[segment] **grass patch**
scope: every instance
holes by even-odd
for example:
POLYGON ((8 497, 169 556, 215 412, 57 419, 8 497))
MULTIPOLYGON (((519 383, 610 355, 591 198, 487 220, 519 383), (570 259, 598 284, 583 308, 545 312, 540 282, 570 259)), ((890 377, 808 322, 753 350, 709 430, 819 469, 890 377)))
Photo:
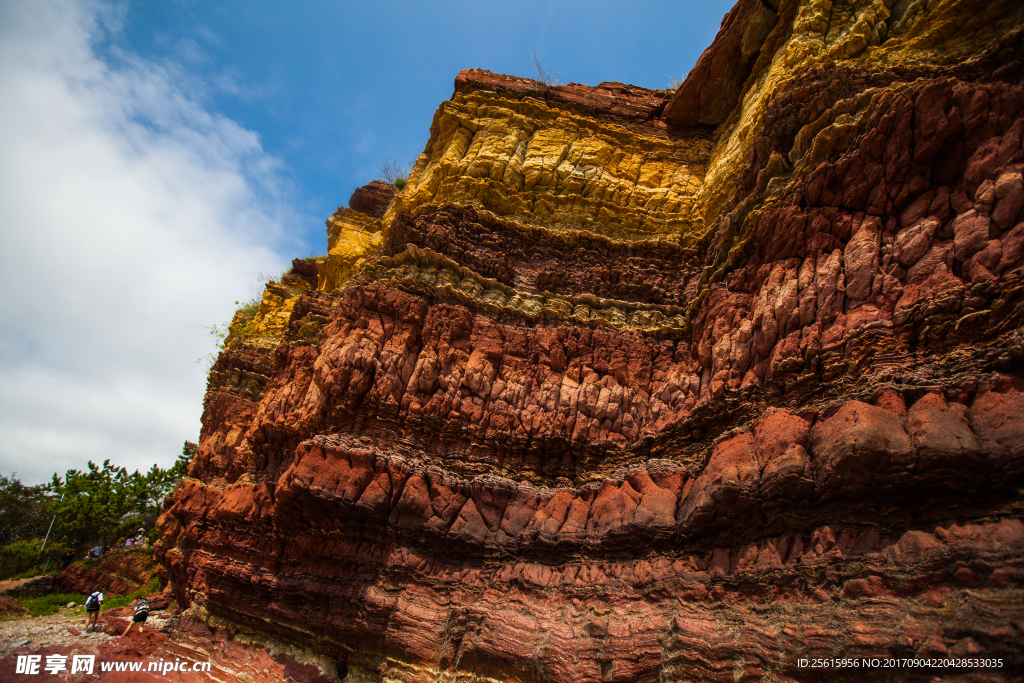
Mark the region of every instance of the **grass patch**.
POLYGON ((106 596, 103 605, 103 609, 113 609, 127 606, 136 600, 140 597, 147 596, 157 591, 159 587, 159 578, 154 576, 148 584, 127 595, 114 595, 106 596))
MULTIPOLYGON (((54 614, 62 607, 73 601, 79 607, 84 606, 88 596, 79 594, 57 593, 55 592, 33 597, 18 598, 18 603, 29 612, 30 616, 46 616, 54 614)), ((147 596, 159 590, 159 578, 154 576, 148 584, 127 595, 113 595, 106 592, 102 606, 102 610, 113 609, 128 606, 140 597, 147 596)))
MULTIPOLYGON (((48 544, 44 554, 39 553, 39 548, 44 539, 25 539, 0 545, 0 579, 5 580, 12 578, 19 579, 42 575, 48 559, 51 570, 60 563, 60 556, 67 552, 68 548, 62 544, 54 542, 48 544)), ((12 507, 16 508, 20 503, 15 503, 12 507)))
POLYGON ((382 167, 379 170, 380 177, 389 184, 393 185, 400 190, 404 187, 406 180, 411 173, 415 166, 415 159, 408 162, 402 162, 390 155, 385 157, 382 167))
MULTIPOLYGON (((42 568, 34 568, 11 578, 11 580, 18 580, 35 578, 58 573, 58 569, 51 568, 44 573, 42 568)), ((54 562, 49 563, 52 565, 57 564, 54 562)))
POLYGON ((69 603, 73 602, 77 605, 84 605, 86 597, 78 594, 56 593, 49 593, 43 595, 32 597, 24 597, 18 599, 19 604, 28 611, 31 616, 47 616, 56 613, 60 608, 69 603))

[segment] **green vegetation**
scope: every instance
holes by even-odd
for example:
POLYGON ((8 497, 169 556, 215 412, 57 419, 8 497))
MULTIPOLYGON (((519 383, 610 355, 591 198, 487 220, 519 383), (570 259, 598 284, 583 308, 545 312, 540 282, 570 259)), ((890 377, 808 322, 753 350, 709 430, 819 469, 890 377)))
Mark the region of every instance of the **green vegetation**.
POLYGON ((235 304, 239 306, 232 321, 226 325, 220 326, 225 332, 222 341, 228 332, 232 331, 231 328, 246 324, 254 318, 262 301, 264 289, 267 283, 272 281, 271 277, 265 273, 261 272, 257 275, 256 282, 250 285, 250 295, 248 299, 244 301, 235 300, 235 304))
MULTIPOLYGON (((244 301, 236 300, 234 305, 239 306, 231 320, 226 323, 216 324, 201 328, 215 339, 216 346, 215 350, 197 359, 196 363, 204 366, 204 370, 207 375, 214 365, 221 350, 225 348, 231 338, 244 338, 248 333, 250 324, 254 319, 259 309, 266 284, 272 280, 268 274, 261 272, 256 276, 256 282, 250 285, 249 290, 250 297, 244 301)), ((286 274, 291 272, 290 267, 286 274)))
MULTIPOLYGON (((154 576, 148 584, 127 595, 114 595, 104 594, 105 599, 102 608, 105 610, 128 606, 140 597, 148 596, 155 592, 159 589, 159 579, 154 576)), ((82 598, 83 604, 85 598, 82 598)))
POLYGON ((195 443, 186 441, 176 463, 166 470, 155 465, 146 473, 130 472, 106 460, 101 466, 89 461, 86 471, 68 470, 62 477, 55 473, 49 485, 25 486, 14 476, 0 478, 0 579, 32 577, 59 566, 61 556, 70 550, 80 553, 96 545, 113 545, 119 537, 134 535, 139 528, 152 529, 161 510, 164 498, 175 490, 187 473, 187 467, 197 448, 195 443), (52 522, 53 526, 43 552, 39 551, 52 522))
POLYGON ((55 613, 62 607, 72 602, 76 603, 76 605, 84 605, 86 597, 78 594, 58 593, 49 593, 43 595, 32 597, 26 597, 18 599, 20 606, 28 610, 31 616, 47 616, 55 613))
POLYGON ((151 528, 160 512, 163 499, 187 473, 187 467, 196 446, 190 442, 186 442, 181 455, 171 468, 164 470, 155 465, 145 475, 137 471, 129 473, 124 467, 116 467, 106 460, 100 468, 90 461, 87 471, 68 470, 63 479, 55 474, 49 488, 64 499, 52 502, 51 510, 61 522, 60 535, 70 546, 78 546, 98 537, 110 544, 120 536, 132 535, 140 527, 151 528))
POLYGON ((260 301, 249 301, 245 303, 241 303, 236 300, 235 304, 240 306, 236 310, 236 314, 241 314, 244 318, 251 319, 258 310, 260 301))
POLYGON ((68 593, 59 593, 55 592, 33 597, 25 597, 18 600, 19 605, 28 610, 31 616, 47 616, 55 613, 62 607, 73 602, 78 606, 84 606, 86 596, 68 593))
POLYGON ((46 567, 46 557, 54 558, 50 563, 49 569, 56 567, 58 558, 69 550, 64 543, 51 541, 46 544, 46 554, 42 560, 43 564, 40 567, 40 551, 45 533, 45 527, 38 538, 17 540, 0 546, 0 577, 22 579, 40 575, 46 567))
MULTIPOLYGON (((20 580, 40 577, 58 573, 59 568, 59 564, 55 562, 51 563, 53 565, 46 568, 45 566, 45 571, 41 571, 38 566, 34 566, 37 564, 38 553, 37 552, 33 560, 34 564, 33 568, 12 577, 13 580, 20 580)), ((50 556, 48 552, 46 556, 50 556)))
MULTIPOLYGON (((80 607, 84 605, 88 595, 52 592, 38 596, 18 598, 17 603, 28 611, 31 616, 45 616, 56 613, 60 608, 73 602, 80 607)), ((147 596, 160 589, 159 577, 153 576, 147 584, 126 595, 115 595, 105 592, 102 608, 106 610, 127 606, 140 597, 147 596)), ((148 556, 152 554, 152 548, 121 551, 122 552, 143 554, 148 556)))
POLYGON ((215 362, 219 353, 219 349, 223 347, 224 342, 230 331, 230 324, 213 324, 215 325, 203 328, 210 336, 214 337, 216 345, 217 351, 209 353, 196 359, 195 363, 203 365, 204 369, 204 374, 208 375, 210 370, 215 362))
MULTIPOLYGON (((19 605, 27 610, 31 616, 47 616, 58 612, 60 608, 73 602, 80 607, 84 606, 87 595, 54 592, 38 596, 18 598, 19 605)), ((148 584, 127 595, 112 595, 105 592, 102 610, 113 609, 128 606, 139 598, 150 595, 160 588, 158 577, 153 577, 148 584)))
POLYGON ((0 476, 0 544, 5 545, 15 541, 40 537, 44 535, 50 520, 48 509, 48 494, 45 486, 25 486, 12 474, 11 478, 0 476))
MULTIPOLYGON (((236 300, 234 305, 238 306, 232 319, 228 323, 216 324, 202 328, 216 340, 216 350, 197 359, 195 363, 203 365, 207 375, 214 365, 221 350, 240 340, 244 340, 250 332, 251 325, 259 311, 266 284, 281 280, 285 276, 293 274, 293 266, 289 266, 280 277, 275 279, 263 272, 258 273, 255 282, 250 285, 250 296, 246 301, 236 300)), ((327 255, 310 255, 302 259, 306 261, 314 261, 327 259, 327 255)))
POLYGON ((405 162, 401 162, 389 154, 385 159, 379 171, 380 177, 388 183, 393 185, 400 190, 405 186, 406 180, 411 173, 415 165, 415 161, 405 162))

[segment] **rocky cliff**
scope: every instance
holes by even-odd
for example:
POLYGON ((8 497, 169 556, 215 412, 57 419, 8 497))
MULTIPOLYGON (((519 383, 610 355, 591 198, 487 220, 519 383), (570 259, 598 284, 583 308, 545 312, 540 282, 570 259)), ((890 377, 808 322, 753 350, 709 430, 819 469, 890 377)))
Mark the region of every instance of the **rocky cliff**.
MULTIPOLYGON (((386 187, 368 185, 328 221, 330 255, 270 285, 254 318, 240 319, 210 375, 200 445, 187 482, 160 520, 158 553, 180 604, 210 624, 296 644, 342 663, 354 681, 519 681, 818 680, 800 658, 972 658, 1001 659, 1000 667, 944 668, 941 676, 1012 680, 1024 673, 1024 151, 1024 4, 973 0, 740 0, 684 84, 674 93, 617 84, 555 86, 476 70, 461 72, 406 186, 391 199, 386 187)), ((878 680, 932 679, 936 669, 875 670, 878 680)))

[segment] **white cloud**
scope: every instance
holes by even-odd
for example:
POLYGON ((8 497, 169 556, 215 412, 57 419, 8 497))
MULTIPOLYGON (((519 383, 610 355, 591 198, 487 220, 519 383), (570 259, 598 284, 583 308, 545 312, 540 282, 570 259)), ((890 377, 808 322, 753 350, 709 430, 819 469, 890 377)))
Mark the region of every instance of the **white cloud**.
POLYGON ((195 360, 213 350, 213 342, 200 328, 227 320, 258 271, 280 272, 287 262, 282 254, 302 251, 302 245, 286 242, 284 226, 298 218, 289 206, 279 163, 262 151, 257 135, 202 107, 197 84, 190 86, 184 70, 121 53, 102 59, 94 46, 108 26, 116 28, 118 15, 102 4, 33 0, 0 3, 0 474, 15 471, 26 483, 44 481, 54 472, 108 459, 130 469, 171 464, 185 439, 197 438, 206 378, 195 360))

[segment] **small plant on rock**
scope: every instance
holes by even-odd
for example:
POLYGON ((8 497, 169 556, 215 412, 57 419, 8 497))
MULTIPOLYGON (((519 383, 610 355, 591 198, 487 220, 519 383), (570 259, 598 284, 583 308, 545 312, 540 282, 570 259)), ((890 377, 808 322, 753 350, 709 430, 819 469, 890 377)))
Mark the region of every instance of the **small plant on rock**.
POLYGON ((393 185, 400 190, 405 186, 406 180, 411 173, 415 162, 402 163, 392 156, 388 155, 385 159, 379 172, 382 179, 388 183, 393 185))
POLYGON ((561 67, 552 75, 550 71, 545 70, 535 52, 531 50, 531 60, 537 75, 536 79, 550 88, 559 84, 561 73, 561 67))

